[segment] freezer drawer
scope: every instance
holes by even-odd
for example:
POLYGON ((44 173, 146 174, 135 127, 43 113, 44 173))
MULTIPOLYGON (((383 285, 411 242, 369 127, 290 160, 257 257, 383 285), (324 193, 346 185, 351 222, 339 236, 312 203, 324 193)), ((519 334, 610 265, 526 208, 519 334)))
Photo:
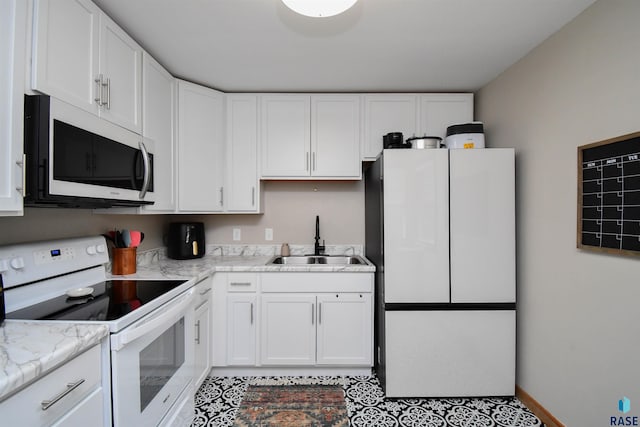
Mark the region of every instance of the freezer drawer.
POLYGON ((385 381, 385 392, 387 397, 454 397, 477 396, 512 396, 515 391, 515 310, 480 311, 476 310, 446 311, 387 311, 385 323, 386 370, 385 381))

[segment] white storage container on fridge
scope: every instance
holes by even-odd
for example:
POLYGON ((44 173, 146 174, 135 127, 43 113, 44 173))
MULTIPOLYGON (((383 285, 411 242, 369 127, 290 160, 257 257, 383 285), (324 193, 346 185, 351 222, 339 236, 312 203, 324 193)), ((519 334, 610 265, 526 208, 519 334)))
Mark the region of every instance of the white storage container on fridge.
POLYGON ((483 124, 482 122, 472 122, 470 123, 458 124, 447 127, 447 135, 444 141, 445 147, 449 149, 464 149, 485 148, 483 124))

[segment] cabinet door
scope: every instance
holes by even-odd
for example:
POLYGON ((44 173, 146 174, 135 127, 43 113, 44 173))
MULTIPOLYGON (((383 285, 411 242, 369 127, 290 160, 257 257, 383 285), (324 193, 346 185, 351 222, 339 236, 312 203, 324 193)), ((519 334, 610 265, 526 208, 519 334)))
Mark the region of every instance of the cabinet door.
POLYGON ((370 294, 330 294, 317 296, 318 319, 317 324, 317 364, 338 365, 365 365, 370 366, 372 362, 372 303, 370 294))
POLYGON ((266 365, 315 365, 316 342, 315 327, 315 296, 306 294, 269 294, 261 296, 261 364, 266 365))
POLYGON ((154 141, 154 185, 155 203, 142 208, 142 212, 173 212, 175 208, 175 179, 174 130, 175 80, 161 65, 145 52, 143 56, 143 136, 154 141))
POLYGON ((95 100, 99 90, 94 80, 99 76, 99 27, 100 11, 90 0, 71 0, 65 1, 43 0, 34 0, 34 29, 32 83, 33 89, 50 95, 98 115, 98 105, 95 100))
POLYGON ((257 298, 255 294, 229 294, 227 297, 227 365, 239 365, 252 366, 256 364, 256 340, 257 298))
POLYGON ((218 212, 222 210, 224 202, 223 175, 224 167, 223 112, 224 98, 221 92, 183 81, 179 81, 178 124, 178 205, 179 211, 206 212, 218 212))
POLYGON ((377 95, 368 95, 364 97, 364 125, 363 158, 371 160, 374 160, 383 148, 383 136, 390 132, 402 132, 405 140, 416 134, 418 128, 417 123, 417 97, 414 95, 379 94, 377 95))
POLYGON ((209 301, 202 301, 200 306, 196 307, 195 314, 195 340, 194 363, 194 368, 195 388, 198 389, 208 374, 211 368, 210 351, 210 336, 211 332, 210 328, 211 320, 211 305, 209 301))
POLYGON ((311 175, 317 177, 336 177, 357 178, 361 177, 360 136, 360 97, 348 95, 318 95, 311 97, 311 175))
POLYGON ((23 209, 22 189, 23 185, 23 117, 25 48, 27 6, 25 1, 20 0, 0 2, 0 67, 0 215, 22 215, 23 209))
POLYGON ((473 94, 469 93, 465 94, 426 94, 420 96, 420 127, 418 136, 438 136, 445 139, 447 127, 453 124, 466 123, 473 121, 473 94))
POLYGON ((449 201, 448 150, 390 150, 384 150, 383 166, 384 220, 384 239, 385 303, 430 303, 449 302, 449 201))
POLYGON ((455 303, 478 302, 515 302, 515 197, 514 174, 514 149, 509 149, 450 150, 450 219, 451 271, 451 300, 455 303))
POLYGON ((310 97, 305 95, 271 95, 261 97, 261 116, 262 177, 266 178, 289 177, 305 177, 310 175, 310 97))
POLYGON ((228 191, 226 211, 231 212, 260 212, 260 185, 257 168, 257 142, 258 134, 257 95, 227 95, 226 101, 227 107, 226 147, 227 151, 227 163, 229 167, 227 171, 227 182, 225 187, 228 191))
POLYGON ((100 17, 100 73, 108 80, 106 90, 106 103, 100 111, 101 116, 110 121, 138 133, 142 133, 142 123, 141 119, 142 109, 141 105, 142 95, 142 48, 114 22, 103 13, 100 17))

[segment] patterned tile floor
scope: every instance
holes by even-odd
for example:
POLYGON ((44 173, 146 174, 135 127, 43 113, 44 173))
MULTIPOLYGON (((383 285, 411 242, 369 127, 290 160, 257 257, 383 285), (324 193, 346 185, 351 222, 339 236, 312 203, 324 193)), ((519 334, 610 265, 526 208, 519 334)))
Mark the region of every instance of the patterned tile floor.
POLYGON ((208 377, 196 394, 196 413, 193 426, 229 427, 233 425, 235 415, 249 384, 263 385, 314 384, 341 385, 345 391, 345 399, 350 421, 349 425, 353 427, 538 427, 545 427, 517 398, 415 399, 386 399, 375 375, 365 377, 234 377, 230 378, 208 377))

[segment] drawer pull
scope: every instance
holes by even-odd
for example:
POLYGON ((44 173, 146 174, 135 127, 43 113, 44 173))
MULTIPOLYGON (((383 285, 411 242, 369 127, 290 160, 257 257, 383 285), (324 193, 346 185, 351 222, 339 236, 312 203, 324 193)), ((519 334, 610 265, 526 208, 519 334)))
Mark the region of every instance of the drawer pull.
POLYGON ((65 390, 56 396, 49 400, 42 400, 41 405, 42 410, 46 410, 59 401, 78 387, 85 382, 85 379, 81 379, 76 382, 72 383, 68 383, 65 390))
POLYGON ((250 282, 231 282, 230 285, 233 286, 250 286, 253 284, 250 282))
POLYGON ((199 294, 202 295, 204 295, 208 293, 213 289, 211 288, 209 288, 205 290, 200 292, 199 294))

